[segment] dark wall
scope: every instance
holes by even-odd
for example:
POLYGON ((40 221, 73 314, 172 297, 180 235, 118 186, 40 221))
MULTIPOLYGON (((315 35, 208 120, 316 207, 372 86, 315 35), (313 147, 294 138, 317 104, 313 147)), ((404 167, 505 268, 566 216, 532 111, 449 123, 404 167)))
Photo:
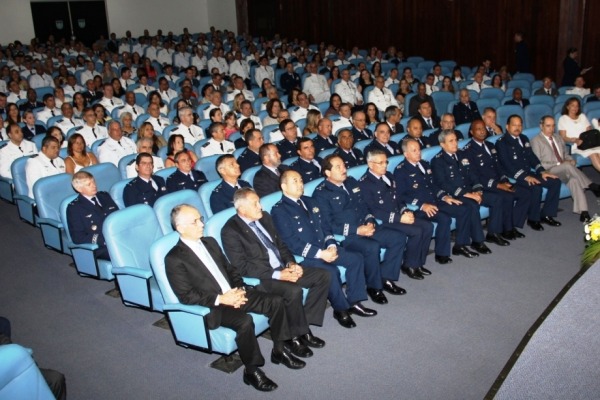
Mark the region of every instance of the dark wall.
MULTIPOLYGON (((540 76, 548 74, 559 80, 563 72, 556 67, 564 57, 564 51, 557 52, 559 37, 567 29, 571 32, 564 37, 581 38, 581 33, 598 38, 600 30, 591 23, 591 15, 600 15, 600 2, 577 0, 498 0, 324 0, 314 1, 287 0, 246 0, 249 32, 254 34, 271 35, 277 32, 289 38, 305 38, 312 44, 323 41, 347 48, 357 45, 362 48, 374 46, 384 49, 393 44, 407 55, 420 55, 428 59, 438 60, 453 59, 464 65, 475 66, 486 56, 490 56, 496 69, 505 64, 513 71, 514 65, 514 48, 513 35, 515 31, 523 31, 532 56, 533 73, 540 76), (574 25, 567 23, 574 17, 568 16, 566 26, 560 26, 561 10, 569 9, 569 3, 581 4, 580 17, 588 23, 574 25)), ((598 59, 598 40, 588 41, 586 36, 580 53, 583 59, 583 64, 587 65, 598 59)), ((571 45, 579 46, 577 41, 571 45)))

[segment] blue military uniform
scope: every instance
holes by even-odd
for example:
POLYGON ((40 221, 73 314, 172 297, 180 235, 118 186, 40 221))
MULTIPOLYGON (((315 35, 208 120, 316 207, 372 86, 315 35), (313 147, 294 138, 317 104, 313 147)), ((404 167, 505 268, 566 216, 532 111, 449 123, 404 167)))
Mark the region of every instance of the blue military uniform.
POLYGON ((337 244, 333 235, 325 235, 322 229, 322 216, 315 200, 305 196, 301 196, 302 205, 283 195, 281 200, 274 205, 271 211, 274 223, 283 240, 293 253, 305 257, 302 266, 320 268, 329 271, 332 278, 328 296, 333 308, 338 311, 347 310, 351 304, 367 299, 366 286, 364 270, 364 261, 362 255, 347 251, 342 248, 338 248, 338 257, 333 264, 317 258, 318 251, 337 244), (347 287, 346 296, 342 290, 342 285, 337 264, 346 268, 346 281, 347 287))
POLYGON ((463 246, 470 245, 472 241, 476 243, 484 242, 484 236, 480 221, 479 208, 472 204, 450 205, 440 199, 450 195, 443 190, 436 187, 433 181, 433 175, 430 165, 422 159, 419 163, 423 168, 423 172, 418 166, 406 161, 401 162, 394 171, 394 179, 396 183, 396 192, 400 200, 406 203, 419 208, 414 215, 437 223, 435 234, 435 254, 439 256, 449 256, 451 240, 450 234, 451 217, 456 218, 456 246, 463 246), (435 205, 439 210, 434 216, 430 217, 420 209, 425 203, 435 205))
POLYGON ((261 161, 259 156, 260 155, 247 148, 237 159, 239 165, 242 172, 252 167, 261 165, 261 161))
POLYGON ((505 218, 506 225, 503 227, 505 232, 511 230, 515 227, 523 227, 531 201, 529 192, 519 186, 514 186, 515 192, 509 192, 497 188, 498 183, 510 182, 498 158, 498 154, 494 144, 485 141, 481 145, 472 138, 463 149, 467 156, 478 181, 482 183, 484 192, 492 192, 497 194, 502 198, 503 206, 503 212, 507 215, 512 215, 512 219, 505 218))
POLYGON ((361 131, 360 131, 354 127, 353 127, 351 132, 352 132, 354 139, 354 143, 356 143, 362 140, 365 140, 374 139, 374 137, 373 133, 370 129, 366 128, 361 131))
POLYGON ((334 151, 334 154, 339 155, 344 162, 347 169, 360 165, 364 165, 366 162, 364 155, 359 149, 353 148, 348 152, 340 148, 339 148, 334 151))
POLYGON ((389 184, 382 178, 380 179, 368 170, 359 180, 359 186, 368 211, 378 219, 382 221, 383 226, 399 231, 406 235, 407 239, 406 243, 398 243, 398 247, 405 247, 404 254, 404 266, 415 269, 425 265, 427 255, 433 234, 433 225, 431 222, 415 218, 413 225, 400 222, 403 213, 410 211, 404 203, 400 201, 396 194, 396 184, 391 173, 387 171, 385 176, 388 180, 389 184))
POLYGON ((325 138, 319 135, 318 135, 313 139, 313 143, 315 148, 316 154, 317 154, 324 150, 334 148, 337 146, 337 139, 335 136, 331 135, 329 137, 325 138))
POLYGON ((208 181, 206 177, 203 172, 195 170, 190 170, 191 177, 185 174, 178 169, 168 177, 167 176, 166 185, 168 193, 172 193, 180 190, 189 189, 197 191, 199 187, 208 181))
MULTIPOLYGON (((465 203, 475 204, 479 210, 479 206, 474 200, 464 197, 464 195, 473 192, 479 192, 483 191, 483 185, 476 180, 478 179, 470 167, 469 159, 466 154, 460 150, 455 154, 457 161, 442 149, 433 159, 431 163, 434 183, 452 196, 459 199, 465 203)), ((484 192, 482 200, 482 204, 490 208, 490 215, 488 221, 488 233, 493 234, 499 234, 503 232, 504 219, 502 204, 502 199, 494 193, 488 192, 484 192)), ((508 222, 512 221, 512 215, 506 217, 508 222)))
POLYGON ((278 150, 281 156, 281 161, 285 160, 289 158, 297 157, 298 155, 297 151, 296 142, 291 142, 288 140, 284 138, 284 139, 278 142, 277 145, 278 150))
POLYGON ((81 194, 67 206, 67 222, 69 230, 73 243, 80 244, 91 243, 100 246, 96 251, 97 257, 104 259, 110 259, 102 229, 104 221, 111 213, 117 211, 118 207, 107 192, 98 192, 95 196, 100 204, 100 208, 81 194))
POLYGON ((434 146, 439 146, 439 143, 431 143, 431 141, 429 137, 425 137, 425 136, 418 138, 412 137, 408 135, 402 140, 411 139, 412 139, 416 141, 419 145, 421 150, 424 148, 426 148, 434 146))
POLYGON ((133 179, 124 187, 123 198, 126 207, 137 204, 146 204, 150 206, 153 206, 156 200, 163 195, 167 193, 166 185, 164 180, 161 176, 152 175, 151 181, 147 181, 139 177, 139 176, 133 179), (153 185, 152 180, 156 186, 156 190, 153 185))
MULTIPOLYGON (((231 207, 233 207, 233 197, 235 192, 238 188, 231 185, 225 181, 221 181, 221 182, 214 190, 211 194, 210 199, 210 204, 211 210, 213 214, 231 207)), ((237 184, 239 188, 252 187, 248 182, 242 180, 238 180, 237 184)))
POLYGON ((317 157, 310 162, 303 160, 305 159, 300 158, 291 164, 290 168, 299 173, 302 177, 303 182, 306 183, 319 178, 322 177, 320 163, 321 165, 322 160, 317 157), (317 166, 315 163, 320 164, 317 166))
POLYGON ((364 154, 366 154, 372 150, 380 150, 385 152, 389 158, 395 155, 402 155, 402 149, 397 143, 390 140, 386 146, 382 145, 381 143, 374 139, 364 150, 364 154))
POLYGON ((315 190, 312 197, 316 199, 321 212, 323 229, 326 234, 334 234, 343 235, 345 239, 342 244, 347 250, 359 252, 363 255, 365 262, 365 271, 368 288, 382 289, 382 278, 394 281, 398 280, 402 263, 402 259, 404 248, 400 244, 406 242, 406 235, 385 226, 377 226, 374 234, 370 237, 364 237, 357 234, 358 227, 367 223, 377 224, 375 217, 369 213, 357 181, 349 176, 345 181, 343 187, 337 186, 327 180, 321 183, 315 190), (380 264, 379 251, 380 247, 386 248, 384 260, 380 264))
POLYGON ((528 139, 526 136, 521 134, 516 138, 506 132, 497 142, 496 146, 499 161, 509 177, 516 180, 517 185, 529 191, 530 195, 530 204, 528 212, 528 220, 535 222, 539 222, 542 217, 554 217, 557 215, 561 183, 560 179, 542 179, 540 174, 545 171, 536 155, 534 154, 528 139), (524 180, 528 176, 535 176, 541 183, 538 185, 530 185, 524 180), (544 187, 548 189, 543 207, 540 209, 542 190, 544 187))

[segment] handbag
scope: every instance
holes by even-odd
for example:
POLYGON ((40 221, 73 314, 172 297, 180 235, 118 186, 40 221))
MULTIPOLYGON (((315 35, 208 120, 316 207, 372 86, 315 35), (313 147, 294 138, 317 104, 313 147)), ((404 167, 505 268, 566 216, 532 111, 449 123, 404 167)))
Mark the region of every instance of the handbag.
POLYGON ((580 134, 579 138, 583 142, 576 147, 581 150, 586 150, 600 146, 600 131, 596 129, 591 129, 580 134))

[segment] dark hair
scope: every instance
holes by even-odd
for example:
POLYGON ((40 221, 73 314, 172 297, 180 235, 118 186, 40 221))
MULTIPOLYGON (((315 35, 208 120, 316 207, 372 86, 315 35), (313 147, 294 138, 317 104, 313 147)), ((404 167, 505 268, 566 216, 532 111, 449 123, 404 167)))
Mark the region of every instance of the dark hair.
POLYGON ((325 171, 331 171, 332 167, 332 159, 337 158, 343 161, 343 159, 337 154, 333 153, 325 157, 321 163, 322 173, 325 174, 325 171))
POLYGON ((279 129, 282 134, 285 130, 286 125, 291 122, 292 123, 295 125, 294 121, 290 119, 283 119, 279 124, 279 129))
POLYGON ((302 138, 298 138, 296 142, 296 146, 297 150, 300 150, 301 148, 302 143, 309 142, 313 143, 312 142, 312 139, 311 139, 307 137, 300 137, 302 138))
POLYGON ((138 154, 135 160, 136 165, 139 165, 141 161, 141 159, 145 158, 149 158, 153 160, 153 158, 152 154, 145 152, 143 152, 138 154))
MULTIPOLYGON (((167 147, 167 155, 173 155, 174 153, 174 143, 177 137, 178 138, 179 137, 185 144, 183 135, 177 134, 171 134, 168 140, 167 147)), ((185 151, 185 147, 184 145, 184 150, 182 151, 185 151)))
POLYGON ((572 103, 576 101, 579 107, 577 114, 578 117, 582 112, 581 108, 581 104, 580 100, 576 97, 572 97, 568 99, 567 99, 564 104, 561 111, 561 115, 566 115, 568 114, 568 110, 567 107, 572 103))

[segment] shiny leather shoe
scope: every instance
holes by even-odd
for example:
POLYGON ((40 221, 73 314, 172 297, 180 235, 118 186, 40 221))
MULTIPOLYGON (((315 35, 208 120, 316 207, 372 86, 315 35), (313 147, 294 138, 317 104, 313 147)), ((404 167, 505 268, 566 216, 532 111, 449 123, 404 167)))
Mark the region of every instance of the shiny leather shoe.
POLYGON ((278 388, 278 385, 268 378, 262 370, 258 368, 254 373, 250 373, 244 370, 243 377, 243 382, 248 385, 252 385, 256 389, 260 391, 267 392, 272 391, 278 388))
POLYGON ((593 193, 596 197, 600 197, 600 185, 596 184, 597 183, 593 183, 588 186, 588 187, 593 193))
POLYGON ((389 302, 388 301, 382 290, 375 289, 371 288, 367 288, 367 292, 372 301, 378 304, 386 304, 389 302))
POLYGON ((468 258, 472 258, 480 256, 479 255, 479 254, 475 252, 473 252, 465 246, 454 246, 452 249, 452 254, 455 255, 462 255, 468 258))
POLYGON ((313 335, 311 331, 308 331, 310 332, 300 337, 300 340, 307 346, 314 348, 323 348, 325 345, 325 341, 313 335))
POLYGON ((421 275, 423 275, 427 276, 432 274, 431 271, 422 266, 422 267, 419 268, 418 271, 421 275))
POLYGON ((305 367, 306 363, 303 361, 297 358, 284 348, 284 350, 280 352, 275 352, 275 350, 272 350, 271 357, 271 362, 275 364, 282 364, 288 368, 293 369, 301 369, 305 367))
POLYGON ((416 269, 405 267, 404 267, 401 269, 402 273, 406 274, 409 278, 417 280, 423 280, 424 278, 422 274, 416 269))
POLYGON ((580 215, 580 222, 586 222, 586 223, 590 221, 592 219, 587 211, 582 211, 580 215))
POLYGON ((507 246, 511 244, 506 240, 502 238, 499 234, 495 233, 488 233, 486 236, 485 241, 487 242, 494 243, 500 246, 507 246))
POLYGON ((543 231, 544 229, 540 222, 538 221, 534 221, 528 220, 527 223, 527 225, 531 227, 534 230, 539 231, 543 231))
POLYGON ((348 328, 352 328, 356 327, 356 325, 352 318, 346 310, 342 311, 335 311, 334 309, 333 315, 334 317, 342 327, 348 328))
POLYGON ((286 348, 294 355, 298 357, 304 358, 308 358, 314 355, 313 354, 312 350, 301 341, 299 337, 297 337, 290 340, 285 343, 286 348))
POLYGON ((551 226, 558 227, 562 225, 559 221, 556 220, 552 217, 546 216, 541 218, 540 222, 543 223, 547 224, 551 226))
POLYGON ((366 317, 376 316, 377 315, 377 311, 368 308, 364 306, 359 302, 356 303, 348 309, 349 313, 357 315, 357 316, 366 317))
POLYGON ((435 257, 435 261, 440 264, 447 264, 452 263, 453 260, 448 256, 440 256, 436 255, 435 257))
POLYGON ((395 295, 402 295, 406 294, 406 290, 396 285, 393 281, 389 280, 384 280, 383 283, 383 289, 389 293, 395 295))
POLYGON ((506 231, 501 234, 502 238, 506 240, 516 240, 517 238, 513 230, 508 230, 510 231, 506 231))
POLYGON ((474 249, 479 253, 482 254, 491 254, 492 252, 483 242, 479 243, 473 242, 471 246, 474 249))
POLYGON ((527 236, 525 235, 519 231, 515 228, 513 228, 512 232, 513 232, 517 239, 524 238, 527 236))

